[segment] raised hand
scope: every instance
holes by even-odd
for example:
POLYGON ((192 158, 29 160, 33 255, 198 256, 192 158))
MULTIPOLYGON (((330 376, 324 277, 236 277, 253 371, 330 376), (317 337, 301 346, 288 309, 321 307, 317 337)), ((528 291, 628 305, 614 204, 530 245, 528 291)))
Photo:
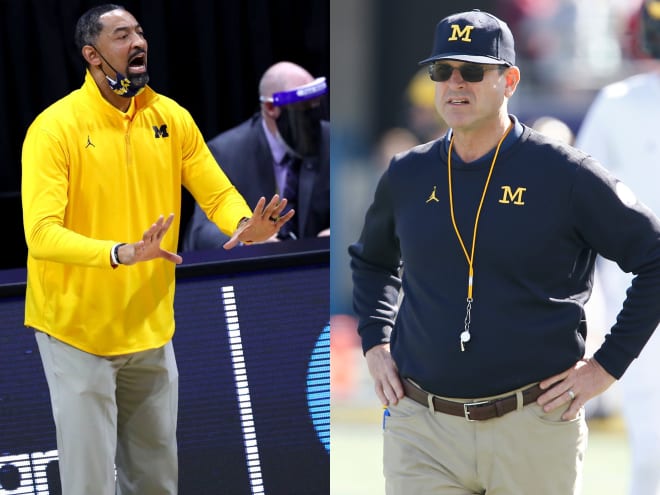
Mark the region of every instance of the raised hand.
POLYGON ((282 216, 280 215, 286 206, 287 202, 286 198, 281 198, 276 193, 267 205, 265 197, 261 197, 254 209, 252 217, 240 224, 232 236, 223 246, 226 250, 231 249, 241 242, 248 244, 256 242, 263 242, 269 239, 277 233, 283 225, 293 217, 296 212, 292 209, 282 216))
POLYGON ((174 214, 170 214, 166 220, 162 214, 144 233, 142 240, 121 246, 118 251, 118 259, 122 265, 129 265, 158 258, 162 258, 168 261, 178 264, 182 263, 183 259, 180 255, 162 249, 160 245, 163 238, 167 232, 174 218, 174 214))

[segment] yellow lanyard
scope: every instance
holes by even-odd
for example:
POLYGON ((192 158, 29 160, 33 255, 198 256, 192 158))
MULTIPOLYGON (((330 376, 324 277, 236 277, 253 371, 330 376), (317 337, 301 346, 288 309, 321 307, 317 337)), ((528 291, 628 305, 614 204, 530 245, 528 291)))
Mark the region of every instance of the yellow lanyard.
POLYGON ((450 214, 455 233, 461 246, 469 266, 468 280, 467 303, 465 323, 464 331, 460 335, 460 340, 461 350, 465 351, 465 343, 469 342, 470 338, 470 321, 471 305, 473 301, 473 296, 474 262, 476 241, 478 225, 482 208, 501 145, 512 128, 511 123, 500 140, 496 148, 481 197, 475 218, 473 230, 471 250, 469 255, 457 225, 454 213, 451 166, 451 156, 454 136, 452 135, 449 146, 448 155, 448 172, 449 192, 450 214))

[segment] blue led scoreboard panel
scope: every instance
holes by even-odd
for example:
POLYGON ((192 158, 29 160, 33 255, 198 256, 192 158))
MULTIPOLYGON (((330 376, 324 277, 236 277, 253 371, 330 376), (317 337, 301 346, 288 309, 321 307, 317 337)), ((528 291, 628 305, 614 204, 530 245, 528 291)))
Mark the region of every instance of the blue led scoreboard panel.
MULTIPOLYGON (((246 494, 327 495, 329 491, 329 254, 327 238, 247 247, 237 251, 184 254, 185 263, 178 268, 175 304, 176 331, 174 341, 180 380, 178 429, 180 494, 246 494)), ((33 332, 23 327, 24 279, 18 271, 0 275, 0 360, 3 370, 0 376, 0 495, 29 494, 60 494, 55 436, 47 387, 33 332)))

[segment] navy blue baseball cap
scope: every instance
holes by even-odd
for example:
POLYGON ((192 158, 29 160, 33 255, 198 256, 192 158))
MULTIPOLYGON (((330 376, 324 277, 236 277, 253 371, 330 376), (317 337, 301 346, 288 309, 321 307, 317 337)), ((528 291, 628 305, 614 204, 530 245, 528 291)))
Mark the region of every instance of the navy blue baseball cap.
POLYGON ((441 20, 436 27, 433 49, 431 56, 419 62, 420 65, 429 64, 438 60, 450 59, 483 64, 498 64, 515 65, 515 53, 513 36, 507 24, 493 15, 479 10, 474 10, 451 15, 441 20))

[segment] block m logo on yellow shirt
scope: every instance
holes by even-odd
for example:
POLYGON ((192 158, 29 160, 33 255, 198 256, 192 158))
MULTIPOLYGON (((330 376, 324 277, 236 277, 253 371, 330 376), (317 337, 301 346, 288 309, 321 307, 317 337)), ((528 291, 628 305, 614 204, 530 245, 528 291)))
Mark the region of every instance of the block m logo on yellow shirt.
POLYGON ((152 127, 154 131, 154 137, 157 138, 163 137, 164 138, 169 137, 169 134, 167 130, 167 124, 163 124, 159 127, 155 125, 152 126, 152 127))
POLYGON ((465 42, 470 42, 473 40, 470 38, 471 32, 475 27, 471 25, 468 25, 462 28, 457 24, 451 24, 452 31, 451 35, 448 39, 448 41, 455 41, 459 40, 465 42))

